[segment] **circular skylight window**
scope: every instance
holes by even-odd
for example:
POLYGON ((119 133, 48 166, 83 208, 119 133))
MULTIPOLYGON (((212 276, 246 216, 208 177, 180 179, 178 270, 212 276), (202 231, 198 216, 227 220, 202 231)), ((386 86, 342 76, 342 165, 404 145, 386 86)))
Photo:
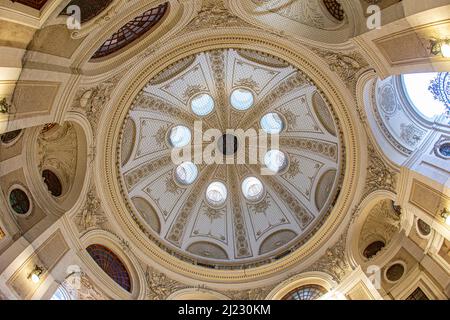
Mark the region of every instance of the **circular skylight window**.
POLYGON ((197 115, 200 116, 205 116, 212 112, 214 108, 214 101, 212 97, 210 95, 206 94, 201 94, 192 99, 191 104, 192 111, 197 115))
POLYGON ((403 75, 403 81, 406 92, 411 102, 418 111, 427 118, 433 118, 446 112, 446 106, 450 106, 450 100, 448 92, 445 89, 445 83, 449 83, 450 77, 448 73, 419 73, 415 74, 409 74, 403 75))
POLYGON ((244 89, 237 89, 232 92, 231 97, 231 104, 235 109, 243 111, 248 109, 253 106, 254 102, 254 98, 252 93, 248 90, 244 89))
POLYGON ((191 133, 189 129, 187 127, 183 126, 176 126, 171 129, 170 134, 169 140, 171 145, 176 148, 180 148, 185 146, 189 144, 191 140, 191 133))
POLYGON ((206 198, 209 204, 213 205, 214 206, 219 206, 225 203, 225 202, 227 198, 227 189, 225 185, 221 182, 215 182, 211 183, 208 187, 206 191, 206 198))
POLYGON ((182 184, 186 185, 190 185, 194 182, 198 175, 198 170, 196 165, 195 165, 191 162, 184 162, 176 168, 176 172, 175 172, 177 180, 182 184))
POLYGON ((243 181, 242 186, 242 191, 244 195, 244 196, 247 200, 254 201, 260 200, 264 193, 264 189, 263 185, 261 181, 255 177, 248 177, 243 181))
POLYGON ((282 152, 278 150, 271 150, 265 154, 264 162, 267 168, 271 171, 277 173, 283 170, 287 165, 287 159, 286 155, 282 152))
POLYGON ((260 123, 263 130, 269 134, 278 134, 284 129, 284 125, 283 121, 280 116, 276 113, 269 113, 262 117, 262 118, 260 123))

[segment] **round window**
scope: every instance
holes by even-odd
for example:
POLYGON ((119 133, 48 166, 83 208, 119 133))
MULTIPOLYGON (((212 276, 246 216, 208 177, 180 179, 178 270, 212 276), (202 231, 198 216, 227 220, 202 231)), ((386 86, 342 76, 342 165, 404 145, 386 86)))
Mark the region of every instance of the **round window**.
POLYGON ((422 236, 428 236, 431 232, 431 227, 427 223, 420 219, 418 219, 417 222, 417 226, 419 231, 422 236))
POLYGON ((443 143, 439 148, 439 152, 442 156, 446 157, 450 157, 450 144, 448 141, 447 143, 443 143))
POLYGON ((264 162, 267 168, 271 171, 275 173, 277 173, 281 171, 286 168, 287 164, 287 159, 286 155, 282 152, 278 150, 271 150, 265 154, 264 162))
POLYGON ((390 282, 395 282, 399 281, 402 277, 405 271, 405 267, 401 264, 399 263, 395 263, 388 268, 386 272, 386 276, 387 280, 392 281, 390 282))
POLYGON ((193 183, 197 177, 198 175, 198 170, 196 165, 191 162, 184 162, 177 167, 175 172, 176 176, 178 182, 185 185, 189 185, 193 183))
POLYGON ((1 142, 5 144, 9 144, 13 142, 19 136, 22 131, 23 130, 14 130, 16 131, 12 131, 4 133, 0 136, 0 138, 1 142))
POLYGON ((183 147, 187 145, 191 142, 191 132, 187 127, 183 126, 176 126, 171 129, 169 137, 170 144, 175 148, 179 148, 183 147))
POLYGON ((225 185, 221 182, 212 182, 208 187, 206 191, 206 198, 209 204, 215 206, 219 206, 225 203, 225 202, 227 198, 227 189, 225 185))
POLYGON ((379 251, 385 247, 385 243, 381 241, 376 241, 374 242, 373 242, 366 247, 363 253, 364 257, 365 257, 368 259, 369 259, 376 255, 379 251))
POLYGON ((271 134, 279 134, 284 128, 284 123, 280 116, 276 113, 269 113, 264 116, 261 119, 260 123, 261 127, 266 133, 271 134))
POLYGON ((247 110, 252 107, 254 103, 254 99, 253 95, 249 90, 243 89, 237 89, 232 92, 230 99, 231 103, 231 105, 236 109, 242 111, 247 110))
POLYGON ((20 189, 16 188, 11 191, 9 197, 9 202, 11 207, 15 213, 23 215, 27 214, 29 212, 31 204, 27 194, 26 193, 26 192, 20 189))
POLYGON ((213 111, 214 107, 215 104, 213 99, 210 95, 206 94, 201 94, 192 99, 191 104, 191 108, 194 113, 199 116, 205 116, 209 114, 213 111))

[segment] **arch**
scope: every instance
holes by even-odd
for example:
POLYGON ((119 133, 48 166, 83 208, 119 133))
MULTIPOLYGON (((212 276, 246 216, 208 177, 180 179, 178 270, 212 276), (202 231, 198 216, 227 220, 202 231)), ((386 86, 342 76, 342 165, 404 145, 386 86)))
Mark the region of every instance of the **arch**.
POLYGON ((88 167, 88 149, 87 145, 88 133, 78 121, 66 121, 60 124, 54 124, 35 127, 28 129, 24 138, 24 145, 26 164, 24 167, 24 172, 26 176, 27 182, 36 198, 38 205, 47 212, 51 212, 54 216, 59 216, 72 209, 78 201, 85 185, 88 167))
POLYGON ((393 205, 397 195, 387 191, 375 191, 367 196, 360 204, 356 218, 351 225, 349 231, 347 238, 347 248, 350 260, 354 261, 356 265, 360 265, 364 266, 369 263, 371 264, 382 265, 387 262, 391 254, 395 253, 400 245, 400 240, 403 236, 400 229, 405 228, 405 222, 408 218, 404 209, 400 217, 395 217, 394 208, 388 208, 393 205), (372 253, 368 258, 363 255, 366 250, 372 253), (375 243, 380 241, 385 245, 376 247, 375 243), (384 227, 379 227, 381 223, 384 227), (374 248, 370 248, 373 244, 374 248), (383 225, 386 224, 386 229, 383 225), (384 232, 382 235, 380 231, 384 232))
POLYGON ((264 254, 272 251, 285 245, 295 238, 297 235, 294 231, 290 230, 281 230, 269 235, 261 244, 259 250, 259 254, 264 254))

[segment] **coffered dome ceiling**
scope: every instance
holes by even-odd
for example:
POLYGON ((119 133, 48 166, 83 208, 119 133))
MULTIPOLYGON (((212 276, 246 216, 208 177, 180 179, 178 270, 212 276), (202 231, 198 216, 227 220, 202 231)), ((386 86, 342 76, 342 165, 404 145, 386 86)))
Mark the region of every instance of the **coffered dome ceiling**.
POLYGON ((319 89, 299 70, 282 60, 259 52, 228 49, 200 53, 178 61, 152 78, 136 97, 123 126, 119 156, 121 181, 131 215, 148 237, 163 249, 183 260, 207 267, 233 269, 263 265, 286 255, 303 245, 321 226, 331 211, 338 194, 343 168, 340 130, 332 109, 322 97, 319 89), (182 163, 174 163, 171 156, 173 148, 193 145, 192 150, 211 152, 223 159, 233 160, 232 165, 194 161, 195 152, 182 163), (267 150, 261 151, 261 144, 256 149, 248 145, 251 139, 243 140, 238 134, 228 133, 226 129, 253 129, 257 132, 268 132, 269 141, 274 141, 272 134, 281 130, 278 146, 269 145, 267 150), (203 134, 209 129, 219 129, 218 141, 203 141, 196 139, 201 130, 193 125, 201 120, 203 134), (240 165, 237 156, 240 150, 244 150, 247 160, 240 165), (253 163, 248 159, 259 152, 261 156, 253 163))

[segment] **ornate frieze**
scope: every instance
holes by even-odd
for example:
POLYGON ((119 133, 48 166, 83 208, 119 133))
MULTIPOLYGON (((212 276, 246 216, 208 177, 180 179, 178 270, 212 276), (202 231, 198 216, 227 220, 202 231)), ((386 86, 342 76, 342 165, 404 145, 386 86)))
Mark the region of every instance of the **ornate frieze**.
POLYGON ((117 75, 104 81, 98 85, 87 89, 85 88, 81 89, 77 94, 75 101, 74 109, 81 109, 85 114, 87 118, 90 123, 94 133, 94 137, 97 130, 98 123, 102 113, 104 106, 109 102, 114 89, 117 84, 122 77, 122 75, 117 75))
POLYGON ((347 231, 342 234, 337 242, 331 247, 326 250, 325 254, 310 266, 302 272, 313 271, 320 271, 325 272, 331 275, 336 281, 340 281, 348 274, 352 271, 352 268, 346 257, 345 252, 345 245, 347 234, 348 228, 347 231))
POLYGON ((338 75, 344 83, 351 91, 354 96, 355 94, 356 84, 359 76, 366 70, 368 69, 369 65, 362 55, 356 51, 347 53, 343 53, 337 52, 314 48, 311 49, 322 58, 329 65, 330 69, 338 75))
POLYGON ((75 221, 78 228, 79 232, 85 232, 94 229, 98 228, 102 228, 107 219, 102 211, 101 203, 96 194, 95 186, 91 186, 90 190, 88 191, 85 204, 79 213, 75 216, 75 221))

